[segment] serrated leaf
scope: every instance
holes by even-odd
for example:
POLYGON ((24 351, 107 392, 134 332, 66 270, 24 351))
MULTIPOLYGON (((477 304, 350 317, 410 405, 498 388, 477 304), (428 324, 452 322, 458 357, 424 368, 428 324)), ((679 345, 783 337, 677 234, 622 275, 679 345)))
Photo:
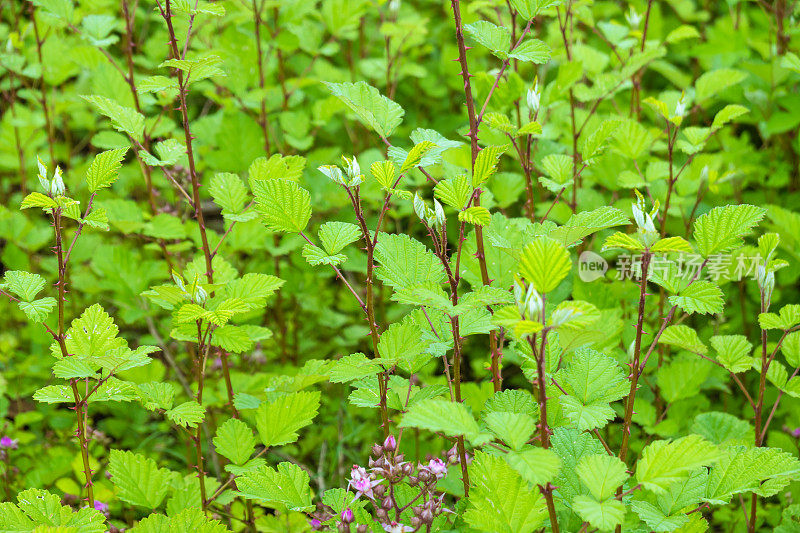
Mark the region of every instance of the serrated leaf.
POLYGON ((320 227, 319 234, 320 241, 328 254, 333 255, 337 254, 346 246, 356 241, 361 237, 361 233, 358 227, 354 224, 343 222, 326 222, 320 227))
POLYGON ((278 446, 293 442, 298 438, 298 431, 304 427, 309 425, 317 414, 320 403, 320 391, 302 391, 283 395, 271 402, 262 403, 258 408, 256 415, 256 427, 262 443, 267 447, 278 446))
POLYGON ((103 152, 95 156, 86 173, 86 181, 90 192, 94 193, 101 189, 111 186, 117 178, 119 169, 124 158, 129 148, 122 148, 103 152))
POLYGON ((176 406, 170 410, 166 411, 165 416, 175 424, 182 427, 195 428, 203 421, 205 413, 205 408, 195 401, 187 401, 176 406))
POLYGON ((669 302, 673 305, 677 305, 684 311, 688 313, 711 314, 721 313, 723 310, 723 303, 722 292, 716 284, 705 280, 696 280, 692 284, 681 290, 677 296, 669 296, 669 302))
POLYGON ((155 461, 144 456, 128 451, 110 450, 108 470, 112 482, 118 490, 117 495, 120 499, 135 506, 142 507, 152 510, 159 508, 169 489, 169 482, 175 474, 166 468, 159 468, 155 461))
POLYGON ((626 465, 618 458, 604 453, 583 456, 577 464, 576 472, 579 478, 588 489, 596 500, 603 500, 611 496, 629 477, 626 471, 626 465))
POLYGON ((506 461, 515 471, 521 475, 524 480, 533 485, 543 485, 553 481, 558 474, 561 467, 561 461, 558 456, 552 450, 539 448, 533 448, 529 447, 521 451, 511 451, 505 457, 506 461))
POLYGON ((439 181, 434 188, 434 193, 436 197, 447 205, 459 211, 463 209, 472 193, 473 189, 470 183, 469 178, 465 175, 460 175, 456 177, 439 181))
POLYGON ((538 490, 531 490, 527 482, 508 464, 500 457, 478 451, 469 467, 470 489, 469 504, 464 514, 464 519, 468 525, 481 531, 530 533, 543 524, 547 515, 545 503, 538 490))
POLYGON ((507 150, 508 145, 500 146, 488 146, 482 149, 478 154, 473 167, 472 184, 473 188, 477 188, 487 181, 496 171, 500 156, 507 150))
POLYGON ((593 526, 603 531, 609 531, 621 524, 625 514, 625 506, 621 501, 611 498, 601 502, 589 496, 579 495, 574 498, 572 504, 573 510, 584 520, 593 526))
POLYGON ((362 123, 372 128, 383 138, 388 138, 401 123, 405 112, 398 104, 383 95, 375 88, 362 81, 355 83, 334 83, 324 82, 333 95, 337 97, 358 116, 362 123))
POLYGON ((688 473, 702 466, 708 466, 719 460, 720 454, 716 446, 697 435, 690 435, 673 441, 661 440, 653 442, 644 448, 641 454, 636 467, 636 480, 646 488, 655 492, 663 492, 673 483, 687 477, 688 473))
POLYGON ((505 59, 509 57, 508 51, 511 46, 511 35, 508 29, 484 20, 465 25, 464 29, 469 36, 476 42, 490 50, 492 54, 501 59, 505 59))
POLYGON ((236 465, 242 465, 249 460, 254 450, 256 442, 252 429, 244 422, 235 418, 231 418, 218 427, 213 442, 216 451, 236 465))
MULTIPOLYGON (((709 350, 699 338, 696 331, 689 326, 681 325, 673 325, 666 328, 659 339, 659 343, 675 346, 680 348, 686 350, 705 355, 709 350)), ((711 341, 713 345, 713 337, 711 341)))
POLYGON ((391 234, 381 233, 375 251, 375 259, 379 266, 375 270, 376 275, 385 283, 396 289, 403 288, 429 282, 439 283, 445 279, 445 274, 441 263, 435 255, 422 243, 404 234, 391 234))
POLYGON ((80 96, 85 100, 94 106, 103 115, 111 119, 114 128, 129 135, 141 143, 145 125, 145 121, 144 116, 132 108, 126 107, 108 98, 97 95, 80 96))
POLYGON ((756 206, 745 204, 716 207, 696 220, 694 224, 694 232, 693 236, 696 241, 698 250, 702 256, 706 257, 728 251, 742 244, 742 237, 750 233, 753 229, 764 217, 766 210, 756 206))
POLYGON ((480 428, 469 410, 463 403, 434 399, 428 399, 415 403, 403 416, 399 427, 414 427, 434 432, 440 432, 450 436, 464 435, 468 440, 475 440, 480 434, 480 428))
POLYGON ((491 221, 491 214, 488 209, 482 206, 472 206, 458 213, 458 220, 464 222, 474 225, 481 226, 487 226, 491 221))
POLYGON ((311 215, 310 193, 294 182, 283 179, 250 181, 256 203, 256 210, 265 226, 274 231, 294 233, 302 232, 309 222, 311 215))
POLYGON ((734 373, 739 373, 748 370, 752 367, 752 344, 742 335, 725 335, 723 336, 713 336, 709 340, 712 346, 717 353, 717 359, 725 368, 734 373))
POLYGON ((535 421, 530 415, 518 413, 494 411, 486 414, 483 419, 490 431, 499 439, 505 443, 513 450, 517 451, 521 450, 536 429, 535 421))
POLYGON ((237 477, 237 486, 240 492, 245 498, 261 500, 269 506, 274 508, 279 505, 284 506, 291 510, 301 512, 307 512, 313 509, 309 475, 299 466, 286 462, 279 463, 276 470, 266 465, 260 467, 253 471, 246 472, 237 477))
POLYGON ((537 237, 521 251, 518 266, 518 272, 540 293, 546 293, 552 291, 564 280, 571 270, 570 256, 565 247, 558 242, 547 237, 537 237))

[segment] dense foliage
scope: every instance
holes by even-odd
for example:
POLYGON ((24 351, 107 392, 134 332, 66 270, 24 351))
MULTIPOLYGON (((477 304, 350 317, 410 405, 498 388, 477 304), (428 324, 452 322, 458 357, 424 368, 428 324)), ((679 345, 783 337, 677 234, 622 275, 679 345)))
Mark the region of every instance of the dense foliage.
POLYGON ((0 195, 0 313, 0 474, 0 530, 77 532, 374 531, 598 532, 800 531, 800 231, 798 2, 760 1, 414 0, 10 0, 0 2, 0 195))

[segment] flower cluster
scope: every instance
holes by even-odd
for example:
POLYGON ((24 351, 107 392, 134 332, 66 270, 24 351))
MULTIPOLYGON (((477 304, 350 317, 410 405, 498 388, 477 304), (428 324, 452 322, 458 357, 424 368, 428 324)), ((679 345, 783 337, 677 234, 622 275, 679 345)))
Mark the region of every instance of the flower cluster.
POLYGON ((337 531, 362 533, 368 530, 367 523, 357 524, 357 513, 352 509, 361 509, 365 503, 371 504, 374 518, 387 533, 404 533, 429 529, 435 519, 444 512, 451 513, 444 505, 445 494, 436 490, 437 482, 447 476, 448 466, 458 462, 458 454, 454 448, 446 452, 443 459, 434 457, 423 463, 406 461, 403 454, 399 453, 397 439, 390 434, 382 444, 374 445, 367 467, 353 465, 348 482, 348 490, 354 494, 349 506, 338 514, 328 508, 320 507, 309 522, 314 531, 328 530, 331 526, 337 531), (407 487, 416 488, 416 495, 409 499, 407 487), (399 496, 401 484, 403 497, 399 496))

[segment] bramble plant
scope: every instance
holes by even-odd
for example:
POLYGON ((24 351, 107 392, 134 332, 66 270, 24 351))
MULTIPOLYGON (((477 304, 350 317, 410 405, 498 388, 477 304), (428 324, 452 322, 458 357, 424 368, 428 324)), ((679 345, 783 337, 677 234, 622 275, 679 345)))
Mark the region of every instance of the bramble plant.
POLYGON ((0 333, 0 531, 128 532, 321 531, 358 532, 800 532, 800 68, 797 2, 692 2, 545 0, 426 1, 422 0, 119 0, 1 0, 0 239, 2 329, 0 333))

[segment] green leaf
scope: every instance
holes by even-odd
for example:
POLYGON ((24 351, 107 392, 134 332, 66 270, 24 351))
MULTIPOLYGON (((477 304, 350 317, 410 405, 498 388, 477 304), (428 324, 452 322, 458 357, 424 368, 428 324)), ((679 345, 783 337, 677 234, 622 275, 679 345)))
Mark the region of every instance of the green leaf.
POLYGON ((283 395, 271 402, 262 403, 259 407, 256 414, 256 427, 262 443, 267 447, 279 446, 296 441, 298 437, 298 431, 302 428, 309 425, 317 414, 320 403, 320 391, 302 391, 283 395))
POLYGON ((712 411, 697 415, 691 427, 691 431, 718 445, 724 444, 730 441, 740 441, 746 438, 753 430, 750 424, 730 414, 722 412, 712 411))
POLYGON ((209 185, 209 191, 215 203, 221 207, 224 214, 231 214, 240 213, 246 205, 248 198, 247 190, 242 181, 236 174, 228 173, 217 173, 211 179, 209 185))
POLYGON ((221 70, 218 66, 222 62, 222 58, 214 54, 192 59, 170 59, 161 63, 158 67, 169 67, 178 69, 186 73, 185 83, 194 83, 215 76, 225 76, 225 72, 221 70))
POLYGON ((749 492, 754 492, 763 496, 769 496, 770 487, 777 486, 779 491, 788 481, 800 479, 800 462, 794 455, 775 448, 747 448, 739 446, 725 450, 719 462, 711 468, 707 488, 706 499, 712 503, 724 505, 728 503, 733 495, 749 492))
POLYGON ((90 192, 94 193, 103 188, 109 187, 116 181, 121 163, 127 153, 128 148, 122 148, 103 152, 95 156, 87 171, 86 178, 87 185, 90 192))
POLYGON ((328 255, 323 249, 312 244, 308 243, 303 246, 302 255, 310 265, 315 266, 324 264, 337 266, 345 262, 348 258, 343 254, 328 255))
POLYGON ((629 477, 626 471, 626 464, 616 457, 604 453, 583 456, 579 461, 576 470, 577 475, 596 500, 603 500, 614 494, 617 488, 621 486, 629 477))
POLYGON ((464 175, 460 175, 456 177, 439 181, 434 188, 434 193, 436 197, 447 205, 459 211, 463 209, 472 194, 473 188, 470 183, 468 176, 464 175))
POLYGON ((723 309, 723 299, 721 289, 715 284, 709 281, 703 280, 696 280, 692 284, 681 290, 677 296, 669 296, 669 302, 673 305, 677 305, 687 313, 712 314, 722 313, 723 309))
POLYGON ((538 405, 530 392, 525 390, 513 389, 508 389, 501 391, 495 392, 486 402, 483 409, 484 413, 501 412, 526 414, 534 419, 538 419, 538 405))
POLYGON ((749 110, 743 106, 734 104, 726 105, 726 106, 717 113, 714 118, 711 129, 715 131, 731 121, 745 114, 749 113, 749 110))
POLYGON ((401 123, 405 112, 397 103, 382 95, 379 90, 362 81, 357 83, 334 83, 324 82, 333 95, 337 97, 356 114, 362 123, 372 128, 383 138, 388 138, 401 123))
MULTIPOLYGON (((659 339, 659 343, 675 346, 682 349, 705 355, 709 350, 699 338, 696 331, 692 328, 684 325, 673 325, 666 328, 659 339)), ((711 342, 713 343, 713 337, 711 342)))
POLYGON ((423 283, 431 282, 438 283, 445 279, 445 272, 439 259, 422 243, 404 234, 394 234, 380 233, 375 252, 375 259, 378 265, 375 271, 378 278, 395 289, 399 289, 423 283))
POLYGON ((380 361, 386 368, 398 364, 402 366, 413 365, 415 359, 427 349, 429 343, 423 336, 421 328, 408 316, 404 321, 391 324, 386 331, 382 333, 377 346, 380 357, 380 361))
POLYGON ((405 158, 399 173, 403 174, 420 165, 424 155, 436 147, 436 144, 430 141, 425 140, 414 145, 405 158))
POLYGON ((326 222, 320 227, 319 236, 321 242, 326 252, 330 255, 338 254, 344 247, 356 241, 361 238, 361 230, 354 224, 343 222, 326 222))
POLYGON ((10 270, 5 272, 2 286, 22 300, 29 302, 34 300, 37 294, 44 288, 46 283, 44 278, 40 275, 22 271, 10 270))
POLYGON ((620 232, 616 232, 607 238, 604 243, 602 250, 616 249, 620 248, 632 251, 641 251, 645 250, 644 244, 634 237, 634 236, 620 232))
POLYGON ((636 480, 646 488, 655 492, 661 492, 666 491, 669 485, 687 477, 688 473, 702 466, 708 466, 719 460, 720 454, 716 446, 697 435, 690 435, 673 441, 663 440, 655 441, 645 447, 641 454, 636 467, 636 480))
POLYGON ((311 216, 310 193, 294 182, 283 179, 275 179, 271 180, 260 180, 250 181, 256 203, 256 209, 262 221, 270 230, 282 232, 296 233, 303 232, 309 221, 311 216))
POLYGON ((694 224, 694 237, 696 241, 698 250, 702 256, 707 258, 712 255, 728 251, 742 244, 742 237, 750 233, 755 226, 762 220, 766 212, 764 208, 746 204, 716 207, 696 220, 694 224))
POLYGON ((558 242, 547 237, 537 237, 521 251, 518 272, 541 293, 546 293, 554 290, 569 273, 571 269, 570 257, 565 247, 558 242))
POLYGON ((697 102, 700 103, 716 95, 730 87, 738 84, 748 76, 746 72, 730 68, 722 68, 712 71, 706 72, 699 77, 694 85, 696 90, 695 97, 697 102))
POLYGON ((412 405, 402 418, 400 427, 414 427, 434 432, 440 432, 450 436, 457 436, 462 435, 472 442, 480 436, 480 428, 468 408, 463 403, 434 399, 426 399, 412 405))
POLYGON ((170 410, 166 411, 165 416, 178 426, 191 428, 195 428, 203 421, 205 413, 205 408, 195 401, 191 400, 178 405, 170 410))
POLYGON ((68 403, 74 401, 73 393, 69 386, 63 385, 49 385, 37 390, 33 395, 33 399, 39 402, 46 403, 68 403))
POLYGON ((513 450, 517 451, 521 450, 536 429, 535 419, 526 414, 509 412, 494 411, 486 414, 483 419, 490 431, 499 439, 506 444, 513 450))
POLYGON ((53 374, 57 377, 64 379, 68 379, 92 377, 96 377, 96 368, 90 365, 83 359, 76 357, 66 357, 57 361, 53 366, 53 374))
POLYGON ((779 314, 771 313, 761 313, 758 318, 761 329, 767 330, 772 329, 789 330, 800 323, 800 304, 792 304, 783 306, 780 310, 779 314))
POLYGON ((565 502, 571 501, 573 497, 579 494, 585 494, 586 490, 575 473, 576 468, 582 457, 589 455, 606 453, 602 444, 589 433, 582 431, 575 427, 556 427, 551 438, 552 449, 560 457, 562 464, 561 472, 554 482, 557 492, 565 502))
POLYGON ((331 369, 330 374, 330 381, 334 383, 343 383, 357 380, 369 376, 375 375, 382 370, 381 366, 377 360, 368 358, 362 353, 353 353, 338 360, 331 369))
POLYGON ((620 225, 624 225, 629 223, 629 218, 619 209, 608 206, 604 206, 590 211, 582 211, 572 215, 564 225, 556 228, 548 234, 549 238, 556 240, 568 248, 580 242, 586 237, 601 230, 620 225))
POLYGON ((216 435, 212 441, 217 452, 228 459, 233 463, 237 465, 242 465, 249 460, 255 448, 256 440, 252 430, 246 423, 234 418, 231 418, 217 428, 216 435))
POLYGON ((529 447, 521 451, 511 451, 505 457, 506 461, 515 471, 521 475, 524 480, 533 485, 543 485, 554 480, 558 474, 561 467, 561 460, 552 450, 533 447, 529 447))
POLYGON ((491 214, 488 209, 482 206, 472 206, 458 213, 458 220, 464 222, 474 225, 481 226, 487 226, 491 221, 491 214))
POLYGON ((102 533, 107 529, 105 516, 95 509, 83 508, 76 511, 67 506, 61 505, 61 498, 45 490, 32 488, 17 493, 17 506, 7 502, 0 504, 0 527, 4 531, 10 532, 17 531, 58 531, 84 533, 102 533))
POLYGON ((751 355, 753 345, 742 335, 723 335, 710 337, 709 341, 714 349, 717 353, 717 360, 728 370, 734 373, 739 373, 749 370, 752 366, 753 359, 751 355))
POLYGON ((85 100, 94 106, 103 115, 111 119, 114 128, 129 135, 135 139, 141 142, 143 136, 145 124, 144 116, 132 108, 126 107, 108 98, 97 95, 80 96, 85 100))
POLYGON ((277 470, 265 465, 237 477, 236 482, 239 491, 245 498, 261 500, 268 506, 274 508, 278 505, 284 506, 291 510, 301 512, 308 512, 313 509, 309 475, 299 466, 287 462, 283 462, 277 465, 277 470))
POLYGON ((625 505, 620 501, 613 498, 600 502, 588 496, 580 495, 574 498, 572 506, 576 513, 585 521, 602 531, 611 531, 617 526, 621 524, 625 514, 625 505))
POLYGON ((120 499, 132 505, 153 510, 160 506, 169 489, 169 483, 175 474, 167 469, 158 467, 155 461, 144 456, 128 451, 110 450, 108 471, 115 486, 118 490, 117 495, 120 499))
POLYGON ((79 357, 102 356, 111 351, 126 346, 125 340, 117 337, 119 331, 113 320, 98 303, 89 307, 77 318, 72 321, 67 332, 66 342, 68 353, 79 357))
POLYGON ((58 203, 50 197, 38 192, 32 192, 24 198, 19 209, 26 209, 34 207, 39 207, 43 209, 52 209, 58 207, 58 203))
POLYGON ((524 62, 531 62, 535 64, 543 64, 550 60, 551 56, 551 48, 544 42, 537 39, 528 39, 512 50, 507 56, 524 62))
POLYGON ((567 394, 557 397, 565 416, 583 430, 602 427, 616 415, 609 404, 627 395, 628 389, 625 374, 620 366, 612 357, 588 348, 579 348, 573 355, 571 362, 564 368, 558 372, 556 380, 567 394))
POLYGON ((475 161, 473 169, 472 184, 473 188, 477 188, 487 181, 496 171, 500 156, 508 149, 508 145, 500 146, 488 146, 484 148, 479 152, 475 161))
POLYGON ((484 20, 481 20, 474 23, 465 25, 464 29, 469 36, 476 42, 490 50, 492 54, 501 59, 505 59, 509 57, 508 51, 511 46, 511 35, 508 29, 484 20))
POLYGON ((668 253, 675 252, 692 253, 693 250, 689 242, 681 237, 668 237, 657 240, 650 248, 651 252, 658 253, 668 253))
POLYGON ((636 500, 631 502, 631 509, 647 524, 649 529, 654 532, 666 532, 673 531, 689 521, 688 515, 679 513, 672 516, 668 516, 656 506, 647 501, 636 500))
POLYGON ((547 515, 544 499, 538 490, 532 490, 516 471, 500 457, 478 451, 469 467, 470 489, 469 504, 463 518, 469 526, 482 531, 493 532, 509 532, 530 533, 543 524, 547 515))
POLYGON ((511 3, 521 19, 526 21, 534 19, 541 11, 559 4, 562 0, 511 0, 511 3))

